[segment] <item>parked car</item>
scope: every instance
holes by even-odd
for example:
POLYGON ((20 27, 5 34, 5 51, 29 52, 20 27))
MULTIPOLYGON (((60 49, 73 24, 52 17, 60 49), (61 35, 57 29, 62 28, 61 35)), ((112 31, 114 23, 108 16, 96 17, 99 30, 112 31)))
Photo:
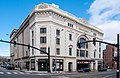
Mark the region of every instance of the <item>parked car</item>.
POLYGON ((6 69, 10 70, 14 70, 14 65, 12 64, 8 64, 6 67, 6 69))
POLYGON ((107 68, 101 68, 99 69, 98 70, 98 71, 103 72, 103 71, 107 71, 107 68))
POLYGON ((89 68, 83 68, 83 72, 90 72, 92 70, 89 68))
POLYGON ((1 64, 1 67, 6 68, 7 64, 1 64))

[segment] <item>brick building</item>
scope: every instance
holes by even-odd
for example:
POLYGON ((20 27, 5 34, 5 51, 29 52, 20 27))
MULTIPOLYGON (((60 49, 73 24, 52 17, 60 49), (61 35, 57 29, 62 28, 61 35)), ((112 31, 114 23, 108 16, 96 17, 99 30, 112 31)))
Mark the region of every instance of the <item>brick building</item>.
POLYGON ((117 64, 114 60, 114 56, 116 51, 117 53, 117 48, 115 46, 107 45, 106 44, 106 48, 107 49, 103 50, 103 66, 107 68, 114 69, 117 67, 117 64))

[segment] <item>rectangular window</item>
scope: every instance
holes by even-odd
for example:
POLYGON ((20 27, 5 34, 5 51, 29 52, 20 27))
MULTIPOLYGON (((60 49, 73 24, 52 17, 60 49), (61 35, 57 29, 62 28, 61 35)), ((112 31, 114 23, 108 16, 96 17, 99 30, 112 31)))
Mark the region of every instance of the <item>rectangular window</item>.
POLYGON ((32 37, 34 37, 34 31, 32 31, 32 37))
POLYGON ((80 50, 80 57, 85 57, 85 51, 84 50, 80 50))
POLYGON ((101 46, 101 43, 99 41, 99 46, 101 46))
POLYGON ((79 50, 77 48, 77 57, 79 57, 79 50))
POLYGON ((46 48, 47 47, 42 47, 39 49, 43 51, 40 51, 40 54, 44 54, 46 53, 46 48), (44 53, 44 52, 45 52, 45 53, 44 53))
POLYGON ((86 49, 88 49, 88 43, 84 43, 86 44, 86 49))
POLYGON ((94 52, 94 59, 96 56, 96 52, 94 52))
POLYGON ((60 34, 60 30, 56 30, 56 35, 59 36, 60 34))
POLYGON ((46 33, 46 28, 40 28, 40 33, 46 33))
POLYGON ((69 34, 69 40, 72 40, 72 34, 69 34))
POLYGON ((86 51, 86 57, 88 57, 88 51, 86 51))
POLYGON ((101 48, 99 48, 99 52, 101 52, 101 48))
POLYGON ((99 54, 99 58, 101 58, 101 54, 99 54))
POLYGON ((34 49, 32 49, 32 55, 34 55, 34 49))
POLYGON ((40 43, 46 43, 46 37, 40 37, 40 43))
POLYGON ((34 39, 32 39, 32 46, 34 46, 34 39))
POLYGON ((60 38, 56 38, 56 44, 58 44, 59 46, 60 42, 60 38))
POLYGON ((69 54, 71 57, 72 53, 72 48, 69 48, 69 54))
POLYGON ((56 48, 56 54, 59 55, 60 55, 60 48, 56 48))
POLYGON ((68 22, 68 26, 73 28, 73 24, 69 23, 68 22))
POLYGON ((35 59, 31 59, 31 70, 35 70, 35 59))

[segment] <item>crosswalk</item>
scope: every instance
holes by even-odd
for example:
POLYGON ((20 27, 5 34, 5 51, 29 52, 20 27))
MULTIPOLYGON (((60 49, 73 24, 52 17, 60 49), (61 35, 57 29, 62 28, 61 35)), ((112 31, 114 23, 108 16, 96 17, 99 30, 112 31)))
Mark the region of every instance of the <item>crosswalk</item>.
POLYGON ((21 74, 28 74, 30 73, 18 72, 0 72, 0 75, 6 74, 10 75, 11 74, 16 74, 14 75, 21 74))

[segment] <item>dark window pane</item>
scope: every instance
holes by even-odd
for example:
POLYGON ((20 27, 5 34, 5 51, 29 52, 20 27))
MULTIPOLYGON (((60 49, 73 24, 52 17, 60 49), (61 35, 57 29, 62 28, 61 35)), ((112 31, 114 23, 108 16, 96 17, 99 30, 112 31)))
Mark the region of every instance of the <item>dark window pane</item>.
POLYGON ((56 30, 56 35, 59 36, 60 34, 60 30, 56 30))
MULTIPOLYGON (((84 38, 80 38, 80 43, 87 41, 84 39, 84 38)), ((85 43, 84 43, 82 44, 81 44, 81 48, 85 48, 85 43)))
POLYGON ((94 57, 96 57, 96 52, 94 52, 94 57))
POLYGON ((86 51, 86 57, 88 57, 88 51, 86 51))
POLYGON ((84 50, 80 50, 80 57, 85 57, 85 51, 84 50))
POLYGON ((34 31, 32 31, 32 37, 34 37, 34 31))
POLYGON ((60 39, 58 38, 56 38, 56 44, 60 44, 60 39))
POLYGON ((46 28, 40 28, 40 33, 46 33, 46 28))
POLYGON ((72 55, 72 48, 69 48, 69 55, 72 55))
POLYGON ((32 39, 32 46, 34 46, 34 39, 32 39))
POLYGON ((32 55, 34 55, 34 49, 32 49, 32 55))
POLYGON ((40 37, 40 43, 46 43, 46 37, 40 37))
POLYGON ((72 40, 72 34, 69 34, 69 40, 72 40))
POLYGON ((60 55, 60 48, 56 48, 56 54, 59 55, 60 55))
POLYGON ((40 54, 46 54, 44 53, 45 52, 46 52, 46 47, 41 47, 40 50, 43 50, 41 51, 40 52, 40 54), (43 52, 42 51, 44 51, 44 52, 43 52))

